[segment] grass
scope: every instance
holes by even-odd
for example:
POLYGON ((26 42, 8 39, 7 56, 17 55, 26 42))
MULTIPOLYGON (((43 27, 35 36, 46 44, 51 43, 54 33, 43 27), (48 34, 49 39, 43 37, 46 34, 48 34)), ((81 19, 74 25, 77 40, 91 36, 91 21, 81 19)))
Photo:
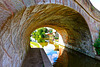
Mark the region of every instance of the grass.
POLYGON ((30 46, 31 48, 35 46, 38 48, 40 48, 39 44, 35 42, 30 42, 30 46))

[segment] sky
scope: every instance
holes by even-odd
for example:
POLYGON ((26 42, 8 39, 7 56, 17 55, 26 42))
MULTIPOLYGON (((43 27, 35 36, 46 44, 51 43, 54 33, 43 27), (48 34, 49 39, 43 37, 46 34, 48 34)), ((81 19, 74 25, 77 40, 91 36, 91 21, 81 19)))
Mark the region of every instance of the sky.
POLYGON ((90 0, 94 7, 98 9, 100 12, 100 0, 90 0))

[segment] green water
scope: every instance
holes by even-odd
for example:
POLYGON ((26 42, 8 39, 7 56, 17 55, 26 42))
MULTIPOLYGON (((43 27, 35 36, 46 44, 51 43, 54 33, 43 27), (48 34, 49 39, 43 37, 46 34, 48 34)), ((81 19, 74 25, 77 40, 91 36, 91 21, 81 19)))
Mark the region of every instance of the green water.
POLYGON ((100 61, 93 59, 87 56, 72 50, 67 48, 65 48, 65 50, 63 52, 62 56, 58 57, 57 61, 54 63, 54 67, 100 67, 100 61))
POLYGON ((100 61, 93 59, 87 56, 80 53, 67 48, 65 48, 62 46, 58 46, 56 45, 55 47, 55 44, 47 43, 48 42, 44 43, 41 43, 43 48, 44 48, 45 51, 53 66, 56 67, 100 67, 100 61))
POLYGON ((54 67, 100 67, 100 61, 94 59, 80 53, 70 49, 66 48, 60 44, 58 44, 50 41, 48 42, 43 42, 39 43, 35 42, 30 42, 32 48, 43 48, 45 51, 47 55, 53 66, 54 67))

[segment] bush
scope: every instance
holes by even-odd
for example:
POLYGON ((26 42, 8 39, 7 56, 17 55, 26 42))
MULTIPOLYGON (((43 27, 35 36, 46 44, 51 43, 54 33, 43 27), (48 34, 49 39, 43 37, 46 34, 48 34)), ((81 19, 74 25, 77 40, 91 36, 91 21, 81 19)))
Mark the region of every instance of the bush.
POLYGON ((57 37, 55 37, 55 39, 60 39, 57 37))
POLYGON ((94 44, 95 49, 97 53, 97 55, 100 55, 100 34, 98 40, 97 38, 94 44))

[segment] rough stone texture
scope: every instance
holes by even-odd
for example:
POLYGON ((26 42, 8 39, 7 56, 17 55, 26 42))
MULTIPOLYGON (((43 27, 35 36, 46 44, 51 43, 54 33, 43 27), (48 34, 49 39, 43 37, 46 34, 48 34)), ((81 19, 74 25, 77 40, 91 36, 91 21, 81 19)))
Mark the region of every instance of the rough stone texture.
POLYGON ((41 53, 40 50, 42 49, 36 48, 32 49, 29 50, 27 55, 26 56, 24 61, 23 62, 22 67, 44 67, 45 66, 43 62, 41 53))
POLYGON ((61 34, 66 45, 68 47, 83 53, 94 58, 95 56, 95 51, 93 50, 93 46, 92 46, 95 40, 98 36, 99 29, 100 23, 100 12, 95 9, 89 10, 88 8, 89 6, 92 7, 92 5, 86 6, 86 4, 88 5, 89 0, 55 0, 0 0, 0 67, 20 67, 22 64, 22 62, 29 48, 29 45, 30 39, 29 39, 31 32, 40 27, 46 27, 44 26, 50 27, 55 29, 61 34), (82 2, 84 1, 85 3, 82 2), (52 3, 54 4, 51 4, 52 3))

